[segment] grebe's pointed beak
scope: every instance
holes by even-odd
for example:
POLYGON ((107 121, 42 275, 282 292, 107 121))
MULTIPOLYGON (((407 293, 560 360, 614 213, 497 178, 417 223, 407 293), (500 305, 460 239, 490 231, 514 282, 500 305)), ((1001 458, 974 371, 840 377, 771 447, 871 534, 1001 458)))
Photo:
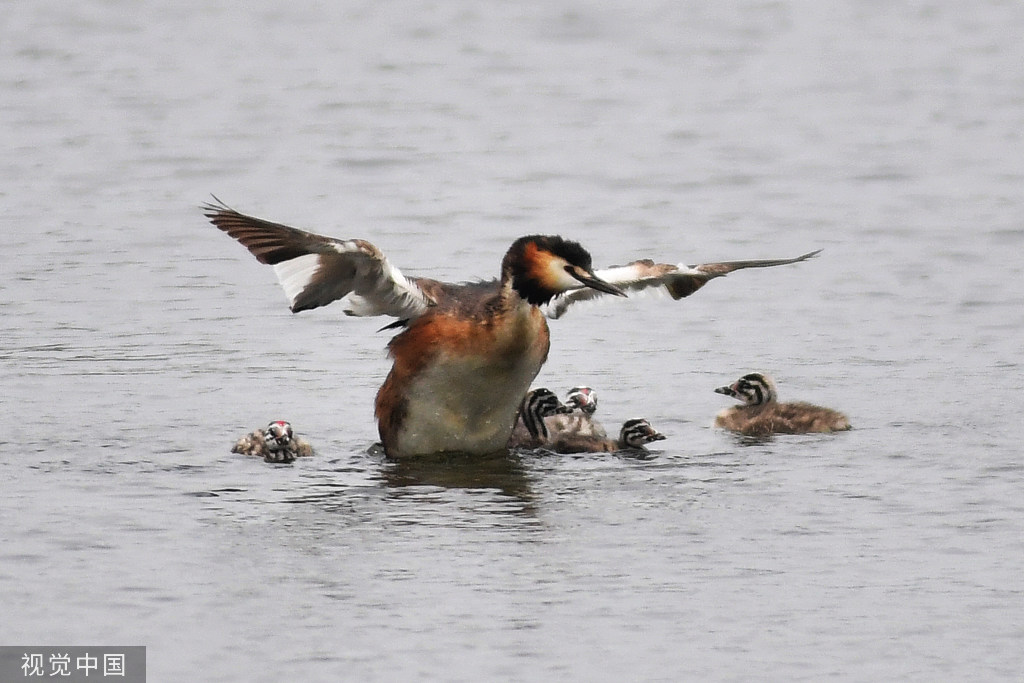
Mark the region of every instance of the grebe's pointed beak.
POLYGON ((579 267, 571 267, 566 269, 571 276, 587 287, 609 294, 625 297, 628 296, 623 290, 599 278, 592 272, 579 267))
POLYGON ((732 385, 728 386, 724 386, 713 389, 715 393, 723 394, 729 396, 735 396, 736 393, 732 385))

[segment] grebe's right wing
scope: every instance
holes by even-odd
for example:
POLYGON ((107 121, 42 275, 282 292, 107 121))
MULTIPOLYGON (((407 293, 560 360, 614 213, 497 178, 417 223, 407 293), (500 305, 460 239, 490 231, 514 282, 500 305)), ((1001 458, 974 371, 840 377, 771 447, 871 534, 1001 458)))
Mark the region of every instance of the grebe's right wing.
MULTIPOLYGON (((683 264, 660 264, 648 259, 635 261, 629 264, 593 271, 597 277, 628 292, 638 292, 650 289, 668 294, 675 300, 686 297, 694 293, 710 280, 741 269, 771 267, 796 263, 814 257, 821 249, 793 258, 732 261, 702 264, 690 266, 683 264)), ((602 292, 589 288, 582 288, 562 293, 543 308, 546 314, 551 319, 560 318, 574 304, 604 296, 602 292)))
POLYGON ((337 300, 345 300, 345 314, 356 316, 388 315, 407 321, 421 316, 434 302, 415 282, 408 279, 372 244, 361 239, 339 240, 241 214, 215 199, 217 203, 203 205, 204 214, 213 224, 243 245, 262 263, 272 265, 280 283, 288 298, 292 313, 324 306, 337 300))

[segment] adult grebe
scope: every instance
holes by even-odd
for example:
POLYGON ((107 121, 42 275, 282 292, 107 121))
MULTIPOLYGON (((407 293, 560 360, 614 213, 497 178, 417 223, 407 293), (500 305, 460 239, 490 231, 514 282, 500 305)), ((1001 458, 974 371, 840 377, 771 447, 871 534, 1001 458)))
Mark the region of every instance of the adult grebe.
MULTIPOLYGON (((532 235, 514 241, 501 263, 500 280, 455 285, 425 278, 406 278, 375 246, 363 240, 338 240, 248 216, 220 204, 203 206, 211 223, 243 244, 261 263, 272 264, 294 312, 315 308, 343 298, 347 315, 388 315, 399 319, 388 328, 405 328, 387 344, 394 365, 377 395, 375 412, 385 454, 396 458, 450 451, 483 454, 504 449, 514 426, 519 404, 547 357, 549 345, 548 327, 540 308, 561 294, 579 301, 579 289, 625 297, 624 289, 640 290, 661 285, 676 299, 690 294, 710 279, 740 268, 773 266, 805 260, 817 251, 794 259, 707 264, 690 268, 639 262, 607 271, 611 280, 594 274, 589 253, 578 244, 556 236, 532 235)), ((565 312, 563 306, 547 311, 554 318, 565 312)))
POLYGON ((285 421, 278 420, 270 423, 266 429, 258 429, 239 439, 231 449, 235 453, 263 457, 265 461, 277 463, 291 463, 298 457, 312 456, 314 452, 312 446, 303 439, 295 437, 291 424, 285 421))
POLYGON ((715 418, 715 426, 749 436, 766 436, 777 433, 784 434, 798 434, 849 430, 851 426, 846 416, 834 410, 802 402, 778 403, 776 386, 769 376, 761 373, 749 373, 730 385, 716 388, 714 392, 734 397, 745 405, 731 407, 720 412, 715 418))
POLYGON ((551 443, 545 447, 560 453, 615 452, 625 450, 635 450, 646 451, 645 445, 650 442, 667 439, 664 435, 656 431, 646 419, 632 419, 626 421, 620 430, 618 439, 603 438, 591 435, 577 434, 553 435, 551 443))

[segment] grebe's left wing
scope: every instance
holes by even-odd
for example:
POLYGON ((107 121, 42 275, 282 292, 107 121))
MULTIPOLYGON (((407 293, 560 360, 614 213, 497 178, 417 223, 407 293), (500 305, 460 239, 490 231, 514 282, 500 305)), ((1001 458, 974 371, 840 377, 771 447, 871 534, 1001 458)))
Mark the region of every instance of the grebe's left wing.
MULTIPOLYGON (((691 266, 683 265, 659 264, 648 259, 636 261, 626 265, 593 271, 597 277, 628 292, 637 292, 650 289, 667 293, 674 301, 691 295, 712 279, 723 276, 740 269, 769 267, 792 264, 812 258, 819 253, 819 249, 794 258, 782 259, 745 260, 702 264, 691 266)), ((567 292, 557 297, 544 307, 546 315, 553 319, 560 318, 573 304, 606 296, 601 292, 588 287, 567 292)))
POLYGON ((342 240, 311 233, 287 226, 244 215, 226 206, 214 197, 218 203, 203 205, 204 214, 215 226, 240 242, 262 263, 273 265, 277 277, 289 300, 292 312, 297 312, 323 306, 340 299, 345 299, 345 314, 357 316, 389 315, 407 321, 421 316, 434 302, 417 283, 406 278, 373 244, 360 239, 342 240))

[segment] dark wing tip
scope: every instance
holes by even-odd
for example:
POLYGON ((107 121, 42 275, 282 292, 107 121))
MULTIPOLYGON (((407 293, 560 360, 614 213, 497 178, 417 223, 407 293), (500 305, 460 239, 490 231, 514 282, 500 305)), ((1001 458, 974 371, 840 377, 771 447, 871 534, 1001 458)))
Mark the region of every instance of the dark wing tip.
POLYGON ((210 202, 200 205, 205 217, 217 228, 236 240, 249 250, 261 263, 273 265, 304 255, 321 251, 319 244, 327 239, 298 229, 245 215, 228 206, 214 195, 210 195, 216 203, 210 202))
POLYGON ((206 202, 200 205, 200 207, 206 217, 211 219, 219 214, 226 212, 238 213, 215 195, 211 193, 212 201, 206 202))
POLYGON ((227 232, 228 229, 226 223, 229 219, 243 216, 239 212, 230 207, 217 197, 211 194, 212 201, 206 202, 200 205, 200 209, 205 217, 214 225, 218 228, 227 232))
POLYGON ((806 260, 815 257, 820 254, 823 250, 823 248, 820 248, 813 251, 804 254, 793 259, 792 262, 798 262, 806 260))
POLYGON ((672 298, 676 300, 689 296, 698 290, 711 279, 724 276, 739 269, 773 267, 798 263, 814 257, 821 253, 822 249, 818 249, 790 259, 771 259, 723 262, 703 264, 691 267, 691 271, 669 276, 665 284, 666 289, 672 298))

